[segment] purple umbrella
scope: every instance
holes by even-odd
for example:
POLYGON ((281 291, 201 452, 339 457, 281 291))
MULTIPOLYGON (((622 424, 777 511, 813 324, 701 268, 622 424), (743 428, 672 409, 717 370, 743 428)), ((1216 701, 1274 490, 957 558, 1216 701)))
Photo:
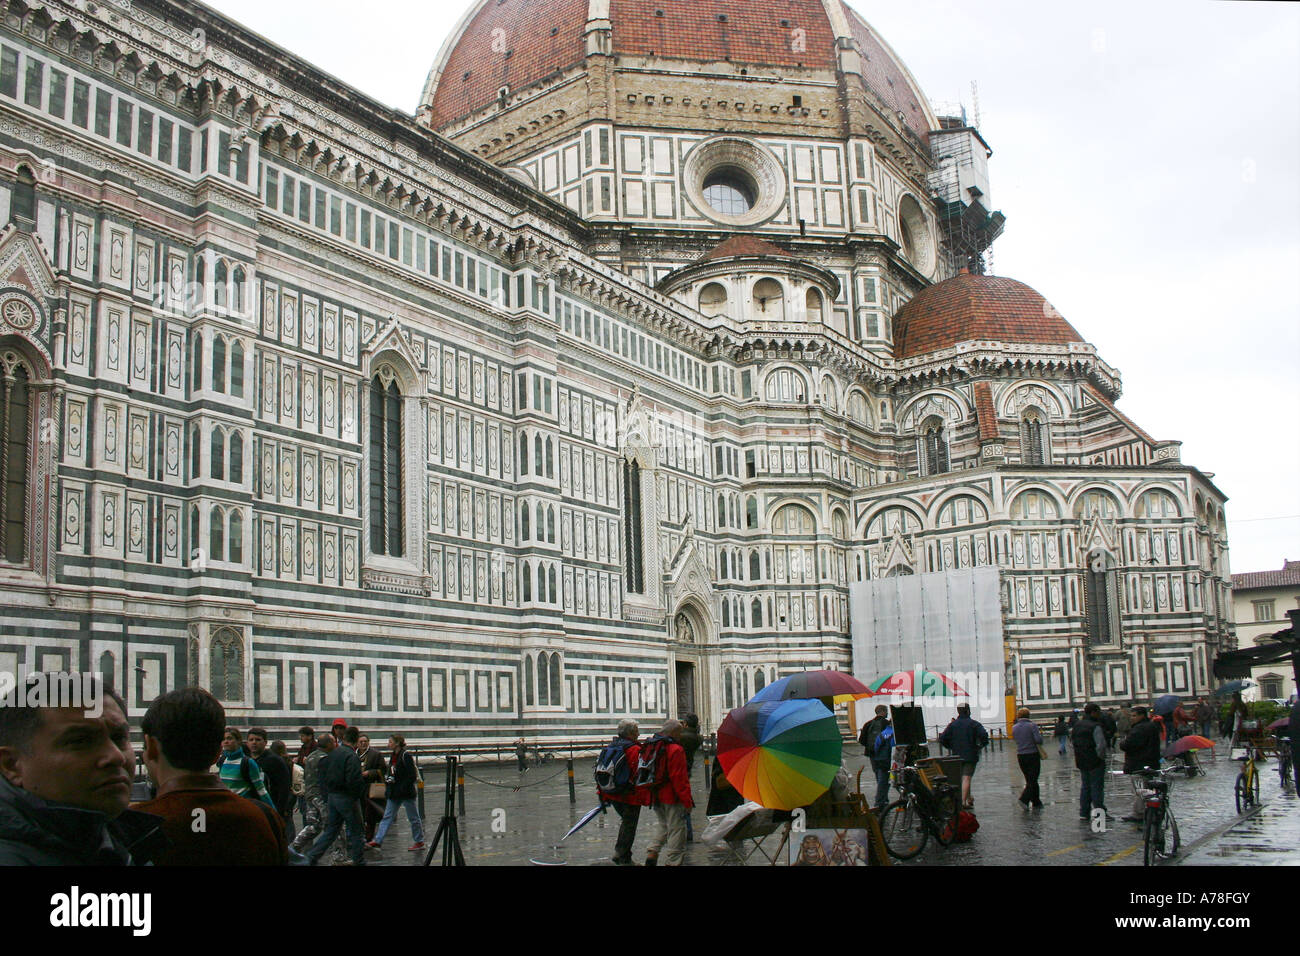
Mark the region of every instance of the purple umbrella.
POLYGON ((1282 717, 1268 725, 1267 729, 1271 731, 1289 727, 1289 716, 1287 717, 1282 717))

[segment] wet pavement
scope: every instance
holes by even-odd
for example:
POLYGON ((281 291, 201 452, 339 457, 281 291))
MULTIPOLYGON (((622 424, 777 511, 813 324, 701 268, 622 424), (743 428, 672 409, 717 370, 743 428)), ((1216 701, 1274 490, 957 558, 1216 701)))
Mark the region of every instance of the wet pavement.
MULTIPOLYGON (((932 839, 922 855, 899 866, 1024 865, 1039 866, 1080 865, 1139 866, 1143 863, 1140 825, 1118 820, 1133 809, 1133 788, 1127 778, 1107 775, 1105 803, 1114 817, 1100 833, 1078 818, 1079 777, 1070 754, 1062 757, 1051 747, 1040 780, 1044 809, 1025 812, 1016 800, 1023 784, 1010 744, 998 750, 995 743, 978 767, 973 790, 980 829, 969 843, 940 848, 932 839)), ((619 818, 610 810, 561 843, 562 836, 582 814, 596 805, 592 759, 575 760, 576 805, 570 803, 565 762, 543 763, 520 775, 513 762, 466 764, 466 814, 457 818, 461 845, 468 865, 609 865, 619 818)), ((1235 811, 1233 785, 1240 766, 1226 757, 1200 756, 1206 775, 1190 779, 1175 777, 1170 801, 1180 828, 1183 848, 1170 864, 1243 865, 1300 865, 1300 802, 1292 790, 1281 790, 1275 763, 1262 764, 1262 809, 1239 818, 1235 811)), ((404 814, 400 814, 382 850, 366 852, 368 864, 415 865, 424 863, 425 852, 409 852, 410 834, 404 814)), ((430 766, 426 772, 426 841, 432 842, 444 804, 440 769, 430 766)), ((686 865, 735 865, 739 860, 731 853, 694 843, 687 845, 686 865)), ((642 862, 653 831, 653 812, 644 808, 633 855, 642 862)), ((699 759, 693 779, 697 801, 705 801, 705 763, 699 759)), ((866 763, 856 745, 845 751, 845 764, 853 774, 866 763)), ((874 796, 874 782, 869 768, 862 777, 870 801, 874 796)), ((707 824, 701 807, 692 815, 697 833, 707 824)), ((777 850, 779 834, 772 835, 764 846, 770 852, 777 850)), ((767 862, 755 854, 750 864, 767 862)))

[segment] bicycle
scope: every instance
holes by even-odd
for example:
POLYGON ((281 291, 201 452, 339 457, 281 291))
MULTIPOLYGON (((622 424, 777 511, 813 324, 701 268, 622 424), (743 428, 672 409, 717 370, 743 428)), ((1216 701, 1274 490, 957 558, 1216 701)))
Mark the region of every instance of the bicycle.
POLYGON ((1171 781, 1165 778, 1180 772, 1180 768, 1169 768, 1162 770, 1146 768, 1135 775, 1142 778, 1147 785, 1144 791, 1146 795, 1143 823, 1144 866, 1151 866, 1162 860, 1172 858, 1181 846, 1180 833, 1169 801, 1171 781))
POLYGON ((1237 813, 1240 814, 1260 804, 1260 776, 1256 763, 1257 749, 1252 743, 1247 743, 1245 747, 1245 757, 1240 759, 1244 761, 1242 770, 1237 776, 1234 787, 1237 813))
POLYGON ((881 828, 887 852, 896 859, 903 860, 911 859, 922 853, 931 835, 942 847, 949 845, 956 833, 958 812, 957 789, 945 782, 927 783, 916 766, 903 766, 896 771, 895 780, 902 796, 884 810, 881 820, 881 828))
POLYGON ((1277 752, 1279 767, 1280 783, 1283 790, 1293 787, 1293 756, 1290 742, 1287 738, 1277 737, 1277 752))

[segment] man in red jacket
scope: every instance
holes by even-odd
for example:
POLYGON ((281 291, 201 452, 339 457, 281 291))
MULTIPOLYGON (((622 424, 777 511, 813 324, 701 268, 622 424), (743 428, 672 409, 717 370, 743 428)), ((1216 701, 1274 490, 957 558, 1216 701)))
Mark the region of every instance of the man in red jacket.
POLYGON ((654 782, 646 788, 648 801, 653 807, 657 820, 655 834, 647 852, 646 866, 657 866, 662 849, 664 866, 680 866, 685 852, 686 832, 686 815, 693 806, 693 802, 684 749, 679 742, 684 726, 679 720, 668 720, 659 733, 642 747, 642 762, 650 760, 652 754, 655 763, 654 782))
POLYGON ((619 722, 616 736, 603 751, 597 765, 597 784, 602 800, 611 803, 620 820, 620 824, 612 860, 615 865, 633 865, 632 849, 636 834, 641 807, 646 801, 646 794, 632 786, 637 770, 640 748, 638 741, 639 726, 635 720, 625 719, 619 722), (609 777, 609 771, 604 769, 604 765, 612 765, 617 758, 620 750, 623 754, 623 764, 628 775, 626 789, 621 791, 614 787, 602 789, 602 773, 609 777))

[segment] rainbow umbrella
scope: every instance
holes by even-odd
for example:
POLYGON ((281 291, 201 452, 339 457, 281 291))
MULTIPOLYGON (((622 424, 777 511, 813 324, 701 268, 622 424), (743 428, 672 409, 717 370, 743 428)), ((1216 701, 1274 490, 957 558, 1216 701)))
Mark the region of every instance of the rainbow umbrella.
POLYGON ((876 695, 914 697, 939 697, 970 696, 955 681, 943 674, 922 669, 899 671, 877 679, 868 685, 871 692, 876 695))
POLYGON ((843 672, 832 670, 817 670, 798 673, 769 684, 752 697, 749 703, 798 699, 819 699, 829 707, 833 703, 840 703, 872 696, 872 692, 857 679, 843 672))
POLYGON ((718 731, 718 758, 728 781, 746 798, 770 809, 790 810, 810 804, 828 789, 841 764, 841 741, 838 726, 830 710, 818 700, 789 700, 751 703, 731 711, 718 731))

